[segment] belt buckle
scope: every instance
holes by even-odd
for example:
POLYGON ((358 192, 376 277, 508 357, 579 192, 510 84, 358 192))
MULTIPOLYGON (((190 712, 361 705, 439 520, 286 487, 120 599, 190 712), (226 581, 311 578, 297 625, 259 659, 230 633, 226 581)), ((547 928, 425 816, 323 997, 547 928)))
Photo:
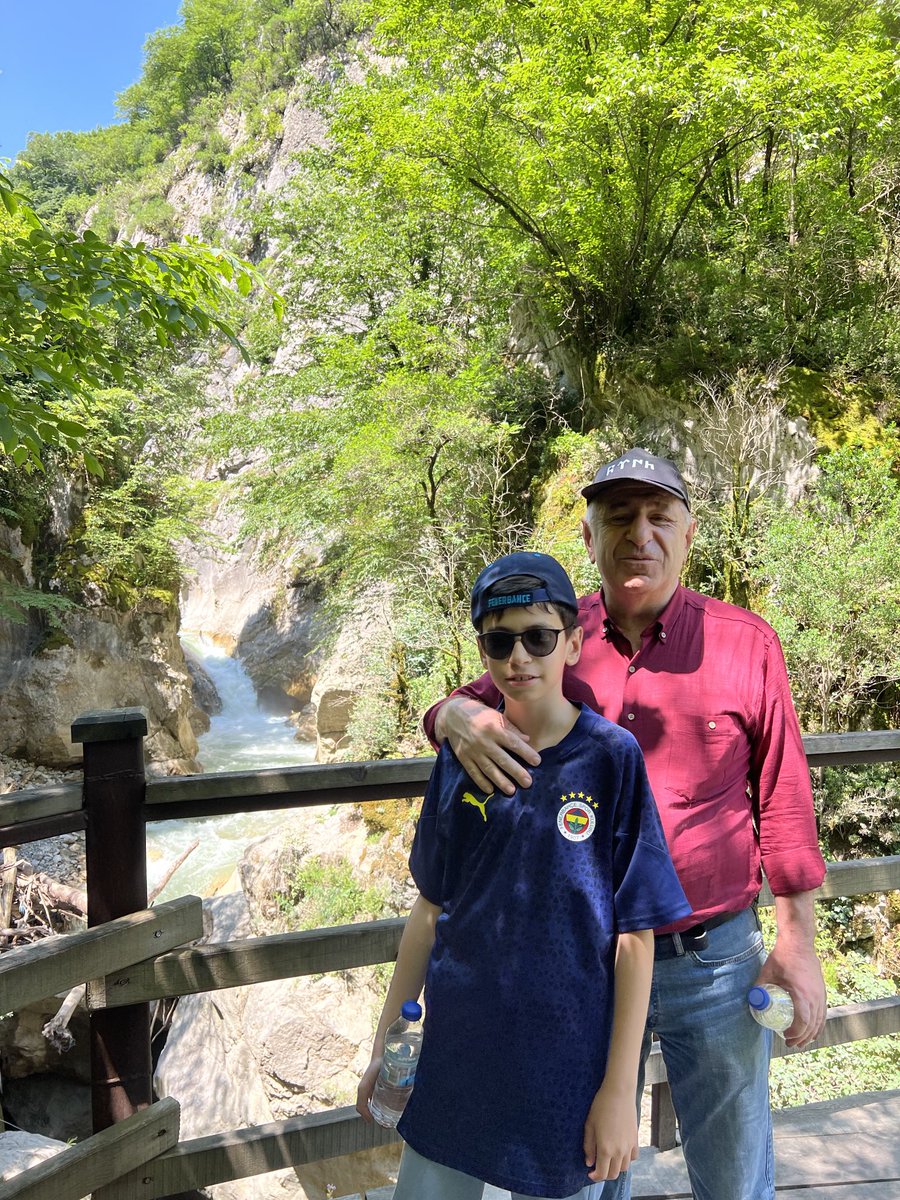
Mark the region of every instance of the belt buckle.
POLYGON ((680 936, 684 947, 693 950, 699 950, 706 949, 708 945, 708 934, 705 924, 701 923, 682 932, 680 936))

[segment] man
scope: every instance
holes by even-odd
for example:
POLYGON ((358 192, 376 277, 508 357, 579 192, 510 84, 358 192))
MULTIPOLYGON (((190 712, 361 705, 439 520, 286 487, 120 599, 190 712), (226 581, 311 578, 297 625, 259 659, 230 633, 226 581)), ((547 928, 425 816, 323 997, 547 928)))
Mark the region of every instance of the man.
MULTIPOLYGON (((809 777, 780 644, 772 628, 754 614, 685 589, 679 577, 695 531, 686 485, 674 463, 637 447, 600 470, 583 493, 589 505, 582 527, 585 545, 601 576, 602 591, 581 600, 578 617, 586 632, 581 660, 567 675, 565 693, 633 732, 642 749, 678 876, 693 908, 692 917, 656 931, 654 977, 644 1054, 652 1031, 658 1034, 673 1094, 695 1200, 774 1200, 772 1139, 767 1082, 771 1035, 757 1027, 747 1010, 746 993, 755 982, 779 982, 792 993, 796 1018, 786 1034, 788 1045, 805 1046, 819 1034, 826 1018, 824 983, 814 948, 814 895, 826 872, 817 842, 809 777), (754 908, 762 864, 775 897, 777 940, 766 960, 754 908)), ((428 712, 424 727, 436 743, 448 738, 464 768, 479 788, 509 793, 531 780, 526 766, 541 762, 525 735, 497 708, 498 696, 484 677, 428 712)), ((610 1200, 631 1194, 625 1175, 603 1191, 610 1200)))

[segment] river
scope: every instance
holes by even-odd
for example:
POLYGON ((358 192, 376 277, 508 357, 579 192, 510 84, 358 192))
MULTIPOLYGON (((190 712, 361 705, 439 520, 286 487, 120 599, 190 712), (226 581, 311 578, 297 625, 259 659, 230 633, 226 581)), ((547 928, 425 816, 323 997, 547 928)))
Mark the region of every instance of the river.
MULTIPOLYGON (((282 717, 264 713, 259 707, 252 682, 241 664, 199 633, 183 632, 180 639, 187 650, 199 659, 215 685, 222 702, 222 711, 211 718, 209 730, 199 737, 198 757, 204 772, 246 770, 254 768, 291 766, 314 761, 315 743, 296 741, 294 727, 282 717)), ((284 810, 217 817, 156 822, 147 825, 148 887, 153 890, 172 862, 196 839, 200 842, 157 898, 161 901, 187 894, 209 895, 229 877, 248 843, 282 825, 291 815, 284 810)))

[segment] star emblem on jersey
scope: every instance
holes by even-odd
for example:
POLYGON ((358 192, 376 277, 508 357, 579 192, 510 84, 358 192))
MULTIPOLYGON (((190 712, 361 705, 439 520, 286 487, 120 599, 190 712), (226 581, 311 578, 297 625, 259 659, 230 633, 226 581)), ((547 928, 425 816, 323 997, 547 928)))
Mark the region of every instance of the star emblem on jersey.
POLYGON ((596 818, 591 806, 593 802, 590 796, 579 800, 574 792, 562 797, 563 803, 558 813, 557 824, 560 833, 568 840, 575 842, 584 841, 592 835, 596 825, 596 818))
POLYGON ((467 791, 462 794, 462 802, 474 806, 481 814, 483 820, 487 822, 486 807, 487 801, 492 797, 493 793, 486 794, 481 792, 474 793, 467 791))

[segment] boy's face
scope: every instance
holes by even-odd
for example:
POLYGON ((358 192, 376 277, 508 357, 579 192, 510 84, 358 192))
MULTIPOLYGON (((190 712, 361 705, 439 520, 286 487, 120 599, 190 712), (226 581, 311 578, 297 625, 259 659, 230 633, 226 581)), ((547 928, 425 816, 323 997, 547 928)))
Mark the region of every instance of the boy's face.
POLYGON ((530 703, 560 694, 564 667, 577 663, 580 657, 583 634, 582 628, 577 625, 567 631, 558 613, 531 606, 505 608, 500 614, 489 614, 483 622, 482 633, 494 630, 503 630, 515 634, 536 628, 560 630, 555 649, 549 655, 542 657, 529 653, 521 639, 517 639, 508 658, 504 660, 488 658, 479 642, 479 652, 484 666, 498 690, 508 699, 520 703, 530 703))

